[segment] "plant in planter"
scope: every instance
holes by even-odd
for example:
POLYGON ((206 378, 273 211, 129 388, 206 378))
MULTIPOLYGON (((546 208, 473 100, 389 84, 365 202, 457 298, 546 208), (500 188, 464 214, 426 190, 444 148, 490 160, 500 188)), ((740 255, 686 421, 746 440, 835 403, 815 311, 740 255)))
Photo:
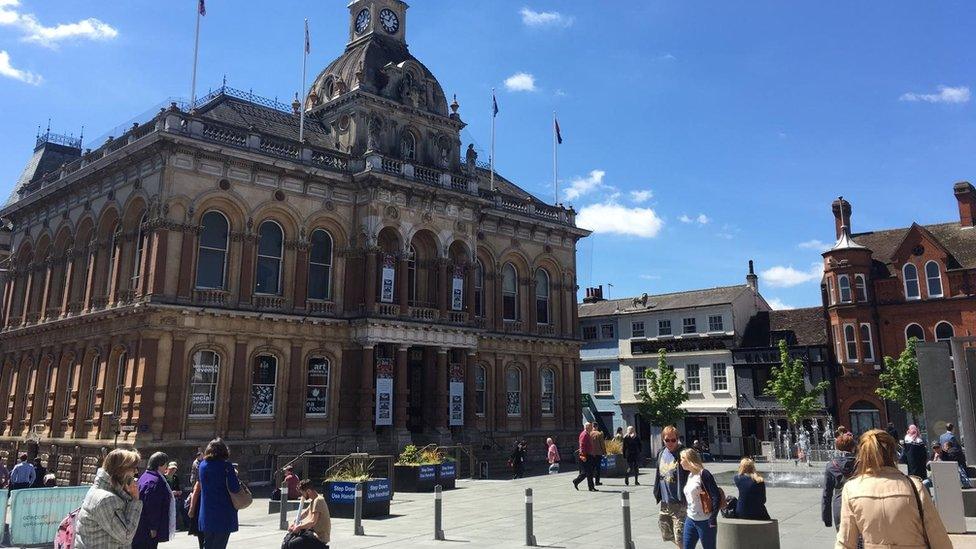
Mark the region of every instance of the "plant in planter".
POLYGON ((606 455, 601 460, 601 475, 609 477, 622 477, 626 475, 627 469, 627 463, 623 456, 623 443, 619 440, 612 439, 605 442, 606 455))
POLYGON ((426 492, 433 491, 435 485, 440 484, 443 489, 450 489, 455 487, 456 467, 452 460, 448 460, 440 449, 433 445, 419 449, 413 445, 407 445, 398 457, 397 461, 394 466, 395 490, 407 492, 426 492))
POLYGON ((384 478, 373 478, 370 472, 373 465, 372 461, 357 460, 344 464, 332 471, 325 480, 325 496, 331 517, 352 518, 354 513, 356 484, 361 484, 363 489, 363 518, 369 518, 385 516, 389 515, 389 509, 392 492, 390 479, 384 478))

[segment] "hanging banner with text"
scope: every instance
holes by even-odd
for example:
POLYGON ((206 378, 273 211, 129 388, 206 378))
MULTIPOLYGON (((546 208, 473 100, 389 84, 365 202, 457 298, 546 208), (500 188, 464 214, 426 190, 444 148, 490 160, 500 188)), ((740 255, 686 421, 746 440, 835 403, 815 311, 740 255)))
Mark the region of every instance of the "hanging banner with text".
POLYGON ((55 537, 59 525, 69 513, 80 507, 89 489, 88 485, 76 487, 57 487, 14 490, 10 497, 10 540, 12 546, 30 546, 45 544, 49 547, 55 537))
POLYGON ((464 374, 463 367, 459 364, 451 364, 450 369, 449 400, 449 426, 464 426, 464 374))
POLYGON ((452 282, 452 286, 451 309, 454 311, 459 311, 463 310, 463 292, 464 288, 463 269, 459 266, 455 267, 452 282))
POLYGON ((393 364, 392 359, 384 357, 379 357, 376 361, 376 388, 375 421, 375 426, 387 426, 392 425, 392 420, 393 410, 392 406, 393 392, 393 364))
POLYGON ((395 257, 390 254, 384 254, 382 263, 381 282, 381 289, 380 300, 384 303, 394 303, 395 262, 395 257))

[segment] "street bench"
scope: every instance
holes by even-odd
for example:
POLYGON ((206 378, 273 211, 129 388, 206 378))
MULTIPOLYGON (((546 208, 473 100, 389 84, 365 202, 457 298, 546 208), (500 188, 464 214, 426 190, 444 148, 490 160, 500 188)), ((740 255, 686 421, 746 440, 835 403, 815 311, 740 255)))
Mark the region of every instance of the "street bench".
POLYGON ((976 488, 971 489, 962 489, 964 516, 969 517, 976 517, 976 488))
POLYGON ((774 520, 758 520, 730 519, 719 516, 718 520, 717 541, 717 547, 721 549, 753 549, 759 547, 766 549, 780 549, 778 521, 774 520))

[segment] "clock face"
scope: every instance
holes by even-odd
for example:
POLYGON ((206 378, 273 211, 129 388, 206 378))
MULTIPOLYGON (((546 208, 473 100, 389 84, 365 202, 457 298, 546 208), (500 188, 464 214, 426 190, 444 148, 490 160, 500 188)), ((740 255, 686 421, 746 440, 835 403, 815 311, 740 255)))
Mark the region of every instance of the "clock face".
POLYGON ((355 27, 357 33, 363 33, 369 25, 371 17, 369 9, 364 9, 359 12, 356 18, 356 23, 355 27))
POLYGON ((388 9, 383 9, 380 13, 380 20, 384 30, 390 34, 393 34, 397 32, 399 28, 399 21, 397 15, 392 11, 388 9))

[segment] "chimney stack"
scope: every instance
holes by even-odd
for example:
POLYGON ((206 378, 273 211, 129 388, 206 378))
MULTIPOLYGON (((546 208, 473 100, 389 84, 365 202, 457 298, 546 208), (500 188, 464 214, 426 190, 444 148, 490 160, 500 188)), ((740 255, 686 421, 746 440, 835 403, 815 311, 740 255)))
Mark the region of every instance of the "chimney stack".
POLYGON ((753 260, 749 260, 748 265, 748 273, 746 277, 746 281, 749 286, 758 294, 758 277, 754 271, 754 264, 753 260))
POLYGON ((851 215, 852 213, 851 204, 841 196, 832 203, 832 211, 835 218, 835 228, 836 238, 839 239, 843 233, 843 227, 847 227, 850 232, 851 228, 851 215))
POLYGON ((586 288, 586 295, 582 303, 589 304, 604 301, 603 295, 603 291, 602 285, 596 287, 586 288))
POLYGON ((954 193, 958 202, 961 227, 972 227, 976 226, 976 188, 969 182, 962 181, 954 184, 954 193))

